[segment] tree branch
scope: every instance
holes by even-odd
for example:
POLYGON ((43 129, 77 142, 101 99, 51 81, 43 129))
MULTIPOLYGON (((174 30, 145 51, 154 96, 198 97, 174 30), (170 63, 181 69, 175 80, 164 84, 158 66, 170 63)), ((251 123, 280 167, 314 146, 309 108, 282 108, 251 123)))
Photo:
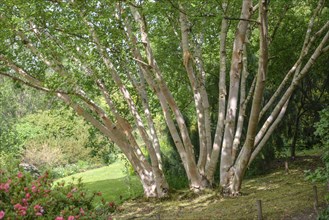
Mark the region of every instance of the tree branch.
POLYGON ((229 20, 233 20, 244 21, 253 22, 259 25, 260 25, 260 22, 256 20, 250 19, 241 18, 237 18, 229 17, 225 16, 224 19, 229 20))

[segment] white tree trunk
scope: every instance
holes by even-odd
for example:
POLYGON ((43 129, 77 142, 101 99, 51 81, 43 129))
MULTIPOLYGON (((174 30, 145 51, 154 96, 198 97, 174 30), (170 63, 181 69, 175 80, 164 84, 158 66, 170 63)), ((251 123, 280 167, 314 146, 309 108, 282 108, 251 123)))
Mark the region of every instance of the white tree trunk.
POLYGON ((193 65, 193 61, 192 54, 189 48, 189 41, 188 36, 190 28, 188 25, 187 17, 183 7, 180 3, 179 9, 180 7, 180 21, 182 41, 183 61, 193 92, 196 111, 199 137, 199 147, 200 149, 198 165, 198 169, 201 175, 205 175, 205 167, 207 159, 207 141, 205 123, 205 113, 203 104, 204 102, 202 99, 203 97, 201 93, 201 83, 195 73, 193 65))
MULTIPOLYGON (((220 44, 220 61, 219 84, 219 94, 218 101, 219 99, 218 105, 219 107, 218 112, 218 116, 215 135, 210 160, 207 164, 206 171, 207 171, 206 176, 209 182, 212 184, 214 180, 214 174, 216 169, 216 165, 218 164, 219 155, 221 147, 224 128, 225 113, 226 97, 227 93, 226 88, 226 46, 228 27, 228 20, 223 18, 221 23, 220 44)), ((223 11, 223 16, 226 16, 227 4, 225 1, 222 5, 223 11)))
POLYGON ((238 97, 240 86, 240 77, 242 69, 243 55, 243 45, 244 45, 249 22, 250 14, 251 16, 252 1, 248 0, 243 1, 241 15, 241 19, 239 22, 237 31, 235 37, 233 48, 231 65, 230 74, 230 84, 227 105, 225 123, 225 128, 224 133, 221 153, 220 168, 220 184, 224 187, 229 183, 230 177, 229 171, 234 162, 232 159, 232 153, 233 140, 235 132, 236 124, 236 120, 238 105, 238 97))
POLYGON ((246 140, 234 166, 232 169, 232 174, 229 185, 230 194, 235 195, 239 193, 241 186, 242 180, 246 170, 254 145, 258 122, 259 114, 261 110, 261 105, 267 72, 268 56, 268 37, 267 14, 267 1, 261 0, 259 2, 260 33, 260 51, 257 78, 256 85, 253 98, 251 110, 246 136, 246 140))

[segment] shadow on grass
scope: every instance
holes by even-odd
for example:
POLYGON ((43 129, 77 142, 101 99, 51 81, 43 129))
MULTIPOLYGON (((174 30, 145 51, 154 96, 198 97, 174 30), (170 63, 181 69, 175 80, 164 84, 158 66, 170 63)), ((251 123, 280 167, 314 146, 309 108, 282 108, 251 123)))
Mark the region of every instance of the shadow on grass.
MULTIPOLYGON (((319 165, 318 157, 301 157, 292 163, 296 163, 291 166, 290 172, 287 174, 284 169, 284 163, 278 164, 275 170, 268 174, 260 176, 244 181, 242 189, 242 196, 233 198, 223 198, 216 192, 212 191, 194 195, 186 196, 187 190, 178 192, 166 201, 138 199, 137 201, 131 201, 124 203, 122 212, 118 212, 114 217, 117 219, 257 219, 256 200, 262 200, 263 206, 263 214, 265 219, 293 219, 298 214, 306 210, 305 216, 315 216, 312 212, 313 208, 314 197, 311 182, 305 180, 304 170, 312 168, 319 165)), ((324 184, 318 184, 319 205, 324 203, 325 188, 324 184)), ((305 219, 303 214, 303 217, 297 219, 305 219)))

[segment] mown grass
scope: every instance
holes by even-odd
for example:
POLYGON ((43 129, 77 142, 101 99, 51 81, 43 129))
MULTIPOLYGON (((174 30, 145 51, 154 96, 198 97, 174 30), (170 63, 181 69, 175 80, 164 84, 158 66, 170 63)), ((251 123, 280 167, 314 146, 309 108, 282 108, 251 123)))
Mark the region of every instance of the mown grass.
MULTIPOLYGON (((299 216, 297 219, 304 219, 303 212, 307 217, 313 210, 314 199, 313 188, 313 184, 309 181, 305 180, 304 170, 318 164, 319 157, 301 157, 291 164, 289 173, 286 173, 283 162, 272 173, 244 181, 242 188, 242 196, 230 198, 220 196, 218 192, 210 191, 206 191, 199 195, 192 194, 187 191, 180 191, 173 195, 168 199, 160 202, 156 201, 141 199, 124 203, 123 210, 115 215, 115 219, 214 219, 257 219, 256 201, 261 199, 263 206, 263 213, 264 219, 291 219, 292 217, 299 216)), ((319 203, 324 204, 324 200, 325 188, 324 184, 317 184, 318 188, 319 203)), ((313 219, 317 215, 313 214, 313 218, 306 219, 313 219)))
POLYGON ((91 191, 102 192, 103 197, 107 201, 113 201, 117 204, 121 204, 125 200, 134 198, 142 195, 143 191, 142 187, 137 177, 135 176, 130 177, 126 175, 125 170, 124 164, 122 161, 118 161, 110 165, 95 169, 90 170, 63 178, 57 180, 56 182, 62 182, 60 181, 71 182, 76 182, 78 178, 82 178, 82 182, 85 183, 87 189, 91 191))

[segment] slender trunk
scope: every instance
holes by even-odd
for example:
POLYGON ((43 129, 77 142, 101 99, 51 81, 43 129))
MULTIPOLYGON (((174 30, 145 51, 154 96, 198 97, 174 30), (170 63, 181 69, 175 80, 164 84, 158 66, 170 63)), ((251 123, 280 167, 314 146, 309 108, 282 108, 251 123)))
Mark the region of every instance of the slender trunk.
POLYGON ((242 135, 246 108, 248 100, 246 98, 246 81, 249 73, 247 68, 248 64, 247 59, 247 45, 246 45, 248 41, 249 32, 248 30, 245 43, 243 47, 243 65, 241 81, 240 98, 239 108, 239 112, 237 124, 237 128, 235 134, 233 142, 232 153, 232 160, 233 162, 236 158, 237 152, 238 152, 238 148, 240 144, 240 140, 242 135))
MULTIPOLYGON (((207 164, 206 169, 206 177, 208 181, 212 184, 214 179, 214 175, 218 161, 220 150, 222 144, 222 140, 224 128, 225 113, 226 97, 227 93, 226 88, 226 45, 228 28, 229 24, 227 19, 222 19, 221 25, 220 42, 220 62, 219 83, 218 112, 218 116, 215 135, 211 155, 210 160, 207 164)), ((225 15, 227 8, 227 2, 222 3, 223 12, 223 16, 225 15)))
POLYGON ((129 73, 127 74, 128 78, 132 81, 142 100, 142 104, 144 108, 144 112, 146 116, 148 124, 150 130, 150 134, 152 143, 150 146, 154 147, 152 149, 148 149, 151 159, 152 169, 155 175, 155 177, 157 188, 158 197, 162 197, 167 195, 168 189, 168 184, 164 176, 162 168, 162 163, 160 147, 159 141, 151 113, 147 94, 145 88, 145 81, 142 74, 139 71, 140 83, 137 83, 137 80, 132 77, 129 73))
POLYGON ((254 149, 250 158, 248 165, 249 166, 256 157, 261 150, 267 142, 270 137, 279 124, 283 118, 285 114, 289 103, 289 98, 284 105, 281 109, 281 110, 278 116, 271 126, 263 138, 259 143, 260 144, 256 145, 254 143, 254 149))
POLYGON ((296 146, 298 138, 299 130, 300 115, 300 111, 298 111, 294 125, 294 133, 292 138, 292 142, 290 150, 290 157, 293 161, 295 159, 296 155, 296 146))
POLYGON ((228 193, 235 195, 239 193, 243 177, 245 173, 254 145, 255 137, 257 130, 258 120, 261 109, 261 102, 263 97, 263 93, 265 86, 265 78, 267 74, 268 54, 268 41, 267 36, 268 32, 267 19, 267 2, 263 0, 259 0, 259 5, 260 29, 260 51, 259 64, 256 83, 249 120, 246 137, 246 140, 234 166, 231 169, 231 173, 232 175, 229 184, 226 186, 229 191, 228 193))
POLYGON ((200 90, 200 83, 196 75, 194 70, 192 58, 192 54, 189 49, 189 36, 188 36, 190 28, 188 25, 187 16, 182 5, 179 5, 180 11, 180 21, 182 41, 183 58, 183 62, 190 82, 193 92, 194 98, 197 117, 197 121, 199 137, 199 152, 198 169, 201 175, 204 175, 207 156, 206 131, 205 130, 204 111, 202 97, 200 90))
POLYGON ((202 56, 202 52, 201 48, 203 44, 203 34, 201 33, 196 41, 194 56, 195 62, 199 73, 197 76, 200 88, 199 87, 200 91, 201 97, 204 113, 204 125, 205 129, 206 155, 207 161, 205 162, 209 164, 211 155, 212 147, 211 126, 210 112, 210 108, 208 96, 206 89, 206 73, 203 62, 202 56))
POLYGON ((243 52, 243 46, 244 44, 249 22, 248 20, 251 14, 252 1, 248 0, 243 1, 241 16, 242 20, 240 20, 236 34, 233 46, 232 58, 232 62, 230 72, 230 84, 228 100, 226 112, 225 127, 224 133, 221 153, 220 170, 220 183, 222 186, 226 186, 230 179, 229 171, 231 166, 233 165, 232 154, 232 150, 233 140, 235 132, 236 119, 238 106, 238 97, 240 85, 240 77, 242 68, 243 52))

